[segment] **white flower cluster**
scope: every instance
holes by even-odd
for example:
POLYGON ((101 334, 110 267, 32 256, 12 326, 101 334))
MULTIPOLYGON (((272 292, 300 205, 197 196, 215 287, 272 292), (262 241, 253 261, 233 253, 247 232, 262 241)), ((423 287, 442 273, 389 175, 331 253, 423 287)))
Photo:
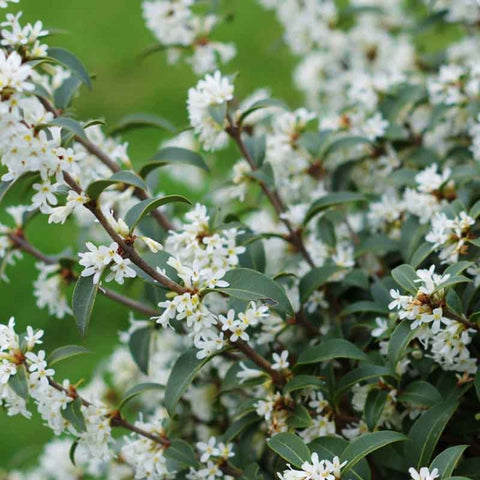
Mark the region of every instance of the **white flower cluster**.
POLYGON ((475 0, 458 0, 454 1, 446 0, 437 0, 433 2, 429 0, 424 0, 425 3, 436 11, 441 11, 446 12, 446 17, 447 21, 455 23, 462 22, 469 24, 474 24, 480 21, 480 4, 475 0))
POLYGON ((418 470, 411 468, 409 469, 409 473, 411 477, 411 480, 434 480, 440 477, 439 472, 437 468, 435 468, 430 471, 430 469, 426 467, 422 467, 418 470))
POLYGON ((142 2, 143 14, 146 24, 161 46, 167 49, 169 63, 176 63, 180 58, 185 57, 185 61, 191 65, 195 73, 199 75, 216 70, 219 62, 223 64, 227 63, 236 55, 236 47, 231 43, 224 43, 212 40, 211 35, 220 18, 212 13, 201 15, 195 14, 191 8, 196 0, 153 0, 142 2))
POLYGON ((432 218, 431 225, 432 229, 425 237, 427 241, 434 244, 433 248, 439 252, 439 257, 443 262, 452 264, 458 262, 460 255, 468 252, 468 240, 471 239, 471 227, 475 224, 475 220, 469 216, 466 212, 462 211, 459 215, 450 220, 444 213, 438 213, 432 218))
POLYGON ((186 478, 189 480, 207 480, 219 478, 226 480, 232 480, 235 478, 231 475, 227 474, 222 471, 222 465, 232 457, 234 457, 233 444, 220 442, 214 437, 210 437, 207 442, 199 442, 195 445, 200 455, 200 461, 201 465, 198 469, 191 468, 186 478))
POLYGON ((227 144, 228 136, 224 130, 226 126, 226 120, 222 119, 221 124, 216 120, 212 114, 212 109, 218 108, 223 106, 233 99, 234 88, 230 81, 227 77, 223 77, 218 70, 213 75, 206 75, 205 79, 200 80, 195 88, 190 88, 188 92, 188 111, 190 122, 195 131, 199 136, 201 142, 205 150, 220 150, 227 144))
POLYGON ((460 322, 449 317, 449 313, 445 311, 445 291, 441 286, 450 278, 449 274, 443 275, 435 274, 435 265, 426 270, 416 270, 419 286, 416 295, 401 295, 398 290, 391 290, 390 294, 393 300, 389 305, 390 310, 398 310, 399 318, 412 320, 411 329, 418 329, 416 336, 426 350, 430 347, 430 356, 446 370, 465 372, 471 374, 477 372, 477 360, 471 357, 467 345, 471 343, 473 331, 460 322))
POLYGON ((9 415, 20 414, 30 419, 31 414, 27 409, 26 401, 29 395, 34 401, 39 414, 48 426, 57 435, 66 432, 76 436, 80 444, 88 450, 90 456, 99 460, 106 460, 111 457, 110 444, 112 440, 107 409, 101 405, 97 406, 92 404, 79 406, 85 419, 85 428, 82 432, 67 420, 67 416, 62 414, 75 400, 75 390, 70 385, 68 381, 64 382, 60 389, 54 387, 51 383, 55 371, 47 366, 45 351, 32 352, 35 346, 42 343, 43 331, 39 330, 35 331, 29 326, 25 335, 19 336, 14 330, 15 322, 12 317, 6 325, 0 325, 0 398, 9 415), (15 388, 13 381, 17 376, 24 377, 15 382, 15 388), (25 391, 19 386, 24 382, 25 391))
POLYGON ((312 453, 310 462, 306 461, 301 465, 301 470, 294 470, 290 465, 288 470, 286 470, 282 473, 277 473, 278 478, 281 480, 315 480, 319 479, 332 480, 337 480, 341 478, 341 469, 345 466, 347 462, 340 462, 339 458, 335 456, 332 460, 320 460, 317 453, 312 453))

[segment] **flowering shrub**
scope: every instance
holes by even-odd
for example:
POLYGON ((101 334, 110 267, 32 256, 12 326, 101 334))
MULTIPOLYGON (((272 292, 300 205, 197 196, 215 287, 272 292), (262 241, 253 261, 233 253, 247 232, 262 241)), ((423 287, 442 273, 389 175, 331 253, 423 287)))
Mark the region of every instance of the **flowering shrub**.
POLYGON ((48 354, 40 348, 44 332, 31 326, 19 333, 13 317, 0 326, 0 399, 7 415, 30 417, 35 410, 56 436, 44 450, 35 469, 5 473, 7 479, 72 479, 83 478, 296 480, 405 479, 422 480, 480 478, 478 338, 480 327, 480 42, 478 34, 480 4, 473 0, 406 2, 399 0, 259 0, 285 28, 284 41, 300 61, 293 75, 296 86, 306 94, 306 106, 293 110, 262 88, 243 100, 235 94, 235 84, 242 81, 219 71, 235 55, 236 47, 214 40, 214 27, 226 17, 212 9, 219 2, 144 0, 143 15, 157 42, 152 50, 166 50, 169 62, 186 61, 201 78, 188 92, 189 129, 180 130, 158 116, 134 114, 123 119, 113 132, 155 123, 173 133, 154 156, 135 170, 121 137, 107 135, 101 121, 76 119, 73 113, 81 85, 93 86, 87 69, 71 52, 45 44, 49 33, 40 22, 22 25, 21 14, 8 13, 1 29, 0 72, 0 148, 2 171, 1 198, 17 183, 25 188, 24 204, 7 208, 12 222, 0 226, 0 251, 3 279, 24 254, 35 257, 39 274, 33 286, 36 303, 54 318, 72 317, 85 337, 98 294, 130 309, 131 321, 114 353, 100 366, 90 384, 56 378, 54 365, 87 349, 79 345, 60 346, 48 354), (49 223, 74 223, 81 239, 78 251, 47 256, 28 240, 27 227, 34 215, 46 215, 49 223), (164 195, 155 187, 160 168, 177 171, 177 180, 209 182, 210 194, 198 204, 180 195, 164 195), (452 33, 441 55, 431 55, 423 40, 429 28, 452 33), (234 157, 229 178, 215 178, 215 152, 229 147, 234 157), (127 297, 121 285, 135 283, 139 298, 127 297))

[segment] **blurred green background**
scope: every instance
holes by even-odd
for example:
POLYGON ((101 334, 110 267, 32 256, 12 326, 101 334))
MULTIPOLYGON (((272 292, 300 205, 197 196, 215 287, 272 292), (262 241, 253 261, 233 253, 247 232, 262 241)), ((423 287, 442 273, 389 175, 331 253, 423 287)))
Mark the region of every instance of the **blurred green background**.
MULTIPOLYGON (((68 48, 83 60, 89 71, 95 74, 94 89, 90 91, 84 89, 80 98, 74 103, 79 119, 104 118, 110 126, 126 114, 136 112, 151 112, 168 118, 178 126, 184 126, 187 122, 185 103, 188 88, 197 82, 187 65, 167 65, 164 53, 157 53, 141 61, 138 54, 154 43, 154 38, 146 28, 142 17, 140 0, 22 0, 18 9, 23 11, 22 23, 41 19, 47 28, 67 31, 49 38, 48 44, 68 48)), ((105 298, 99 298, 95 306, 88 337, 82 341, 71 317, 60 320, 48 316, 47 311, 36 308, 32 290, 32 283, 37 273, 32 259, 26 256, 14 267, 8 268, 9 283, 0 283, 0 310, 3 323, 14 314, 20 332, 28 325, 46 330, 45 348, 47 352, 56 347, 73 343, 85 345, 93 351, 90 355, 75 358, 56 366, 57 380, 67 377, 76 382, 83 378, 88 380, 98 362, 111 352, 117 342, 117 331, 128 325, 127 311, 105 298)), ((281 30, 270 13, 262 10, 254 0, 227 0, 228 9, 234 14, 232 20, 218 28, 217 37, 221 40, 233 41, 238 47, 238 55, 223 71, 229 73, 240 72, 236 82, 236 91, 241 97, 250 93, 256 88, 269 85, 274 96, 282 97, 294 106, 301 98, 291 87, 291 71, 294 61, 280 41, 281 30)), ((18 417, 10 418, 3 412, 0 416, 0 467, 11 469, 34 463, 43 443, 52 435, 39 419, 31 421, 18 417)), ((35 218, 28 227, 27 235, 31 242, 46 253, 56 254, 69 245, 76 246, 75 232, 71 226, 47 226, 44 218, 35 218)), ((148 159, 156 150, 163 134, 157 130, 149 129, 130 133, 125 137, 130 143, 130 156, 137 165, 148 159)), ((23 202, 21 192, 11 192, 0 209, 0 222, 10 222, 4 210, 5 205, 23 202)), ((160 185, 165 190, 172 189, 172 185, 160 185)))

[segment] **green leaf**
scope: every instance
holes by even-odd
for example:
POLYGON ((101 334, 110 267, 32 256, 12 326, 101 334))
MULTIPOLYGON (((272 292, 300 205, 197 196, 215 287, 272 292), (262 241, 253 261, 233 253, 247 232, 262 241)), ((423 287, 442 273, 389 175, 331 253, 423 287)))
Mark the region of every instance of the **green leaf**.
POLYGON ((141 178, 132 171, 124 170, 114 174, 107 179, 98 180, 93 182, 87 187, 86 192, 89 198, 95 201, 105 189, 113 185, 118 184, 123 184, 136 187, 147 192, 148 188, 141 178))
POLYGON ((303 463, 310 460, 310 451, 304 441, 294 434, 283 432, 275 435, 268 440, 267 441, 268 446, 276 453, 292 465, 300 468, 303 463))
POLYGON ((141 177, 145 178, 149 173, 158 168, 171 164, 186 164, 195 166, 209 173, 209 169, 201 155, 194 151, 178 147, 165 147, 159 151, 152 157, 150 161, 141 168, 139 173, 141 177))
POLYGON ((317 377, 310 375, 295 375, 285 386, 283 389, 283 393, 290 393, 297 390, 301 390, 306 389, 312 387, 316 387, 313 389, 325 389, 325 382, 317 377))
POLYGON ((450 400, 438 404, 424 413, 413 425, 408 434, 409 439, 405 446, 405 457, 409 459, 410 465, 417 469, 429 463, 432 455, 442 433, 453 414, 458 407, 458 403, 454 400, 450 400))
POLYGON ((72 306, 73 314, 76 324, 79 329, 82 336, 85 337, 87 332, 96 297, 98 291, 99 283, 95 284, 93 282, 93 277, 79 277, 76 283, 73 293, 72 306))
POLYGON ((80 79, 74 76, 71 76, 63 81, 62 85, 54 91, 54 105, 59 109, 63 110, 69 107, 71 103, 73 98, 78 90, 81 84, 82 83, 80 79))
POLYGON ((449 288, 460 283, 468 283, 473 281, 469 278, 462 275, 458 275, 456 276, 452 276, 437 286, 434 291, 435 292, 440 291, 438 290, 449 288))
POLYGON ((409 344, 415 336, 418 329, 411 329, 412 322, 408 320, 403 320, 395 329, 390 339, 388 346, 388 357, 393 367, 395 368, 397 364, 403 357, 409 344))
POLYGON ((90 89, 92 88, 92 83, 89 75, 85 67, 81 61, 73 54, 69 51, 65 49, 56 47, 49 47, 47 53, 48 57, 55 59, 59 63, 68 69, 74 75, 78 78, 90 89))
POLYGON ((463 272, 468 268, 472 267, 474 264, 473 262, 465 261, 460 261, 453 264, 446 268, 442 275, 446 275, 447 274, 451 276, 452 277, 456 276, 463 272))
POLYGON ((78 446, 78 440, 74 440, 76 441, 73 441, 71 446, 69 450, 69 458, 72 464, 72 465, 76 466, 75 457, 75 453, 78 446))
POLYGON ((48 365, 51 366, 59 362, 71 357, 83 354, 90 353, 90 350, 82 346, 78 345, 67 345, 58 348, 52 351, 49 355, 47 361, 48 365))
POLYGON ((464 309, 462 300, 458 294, 456 293, 454 289, 449 289, 445 297, 446 303, 448 308, 455 312, 460 313, 458 314, 463 315, 463 313, 464 309))
POLYGON ((446 479, 452 475, 465 450, 470 446, 468 445, 459 445, 448 448, 435 457, 430 466, 430 470, 437 468, 441 475, 441 479, 446 479))
POLYGON ((424 242, 416 249, 409 261, 410 265, 415 269, 417 269, 428 256, 434 251, 433 244, 428 242, 424 242))
POLYGON ((284 289, 277 283, 265 275, 254 270, 243 268, 237 268, 227 272, 222 279, 229 283, 229 287, 213 289, 214 291, 224 293, 230 296, 244 300, 259 300, 270 305, 284 318, 294 316, 294 311, 286 294, 284 289))
POLYGON ((328 139, 331 134, 331 130, 323 130, 319 132, 304 132, 297 143, 306 150, 314 159, 318 159, 320 157, 328 139))
POLYGON ((201 368, 209 361, 211 357, 200 359, 197 358, 197 348, 192 348, 181 355, 175 363, 170 373, 166 386, 164 402, 166 408, 171 418, 173 419, 177 405, 182 396, 186 391, 201 368))
POLYGON ((407 264, 403 264, 393 269, 391 273, 394 280, 408 292, 413 295, 416 295, 418 288, 418 283, 415 282, 418 278, 416 273, 413 267, 407 264))
POLYGON ((333 153, 339 150, 347 148, 351 148, 360 145, 372 145, 372 142, 368 138, 359 136, 346 136, 336 140, 331 143, 326 150, 324 156, 327 157, 333 153))
POLYGON ((365 360, 368 356, 354 344, 344 339, 337 339, 324 340, 320 345, 309 347, 300 354, 297 364, 302 365, 322 362, 339 358, 347 358, 357 360, 365 360))
POLYGON ((158 383, 147 382, 145 383, 141 383, 131 388, 125 393, 118 409, 121 410, 125 404, 137 396, 147 391, 153 391, 164 390, 165 386, 158 383))
POLYGON ((13 179, 12 181, 5 182, 5 181, 0 182, 0 201, 3 200, 4 196, 13 185, 14 183, 13 179))
POLYGON ((63 418, 69 422, 74 427, 77 432, 82 432, 86 431, 86 424, 84 416, 81 410, 82 402, 80 398, 76 397, 75 399, 67 404, 66 408, 60 411, 63 418))
POLYGON ((247 175, 249 177, 256 180, 258 182, 263 183, 269 187, 275 187, 275 180, 273 168, 269 162, 264 162, 260 169, 249 172, 247 175))
POLYGON ((324 266, 322 267, 314 268, 305 275, 300 281, 299 287, 300 297, 301 302, 304 303, 309 299, 312 293, 329 281, 330 278, 336 273, 340 271, 344 270, 344 268, 339 266, 324 266))
POLYGON ((265 108, 274 107, 283 108, 281 109, 289 110, 285 103, 279 100, 266 98, 265 99, 259 100, 255 102, 244 112, 239 117, 238 123, 240 126, 249 115, 257 110, 265 108))
POLYGON ((368 395, 366 400, 364 414, 367 425, 369 430, 373 431, 377 425, 380 419, 385 407, 386 402, 388 395, 387 391, 374 389, 370 391, 368 395))
POLYGON ((154 114, 148 113, 136 113, 134 114, 130 114, 122 118, 112 129, 109 135, 114 135, 139 128, 150 127, 162 129, 166 130, 172 133, 175 133, 177 129, 174 125, 167 120, 154 114))
POLYGON ((252 424, 262 421, 256 413, 252 412, 243 416, 231 424, 222 436, 223 442, 227 443, 231 442, 252 424))
POLYGON ((476 202, 471 208, 468 215, 474 219, 477 219, 480 215, 480 200, 476 202))
POLYGON ((348 462, 342 471, 342 475, 347 472, 365 457, 374 451, 393 443, 407 440, 406 435, 391 431, 380 431, 378 432, 368 433, 350 442, 341 455, 341 460, 348 462))
POLYGON ((380 314, 387 314, 388 310, 383 306, 371 301, 366 300, 362 301, 355 302, 349 305, 341 311, 341 315, 345 316, 357 313, 361 313, 368 312, 380 314))
POLYGON ((443 398, 437 388, 430 383, 422 380, 418 380, 409 384, 400 394, 398 398, 400 402, 408 403, 415 406, 424 407, 431 407, 441 402, 443 398))
POLYGON ((376 365, 363 365, 355 369, 350 371, 342 377, 338 383, 338 394, 349 389, 357 383, 364 382, 383 377, 387 376, 394 377, 394 375, 390 368, 382 366, 376 365))
POLYGON ((195 454, 192 448, 189 444, 184 441, 180 439, 173 439, 168 448, 163 451, 163 455, 167 458, 171 459, 185 467, 189 467, 198 468, 198 463, 195 454))
POLYGON ((361 202, 365 202, 366 198, 362 195, 358 193, 350 192, 336 192, 327 195, 313 202, 306 214, 305 218, 303 223, 306 224, 318 213, 332 207, 349 203, 361 202))
POLYGON ((71 133, 80 138, 87 139, 85 132, 82 125, 77 121, 71 118, 67 117, 58 117, 51 120, 47 125, 50 126, 57 126, 71 133))
POLYGON ((131 355, 138 367, 143 373, 148 374, 152 331, 152 327, 148 326, 136 330, 130 335, 129 344, 129 348, 131 355))
POLYGON ((307 409, 301 404, 297 404, 294 410, 287 420, 288 425, 293 428, 305 428, 309 427, 312 423, 312 419, 307 409))
POLYGON ((9 387, 20 397, 26 401, 28 400, 29 392, 27 371, 24 363, 17 366, 15 375, 10 376, 8 383, 9 387))
POLYGON ((246 137, 244 141, 245 146, 247 150, 254 162, 257 167, 261 167, 265 158, 266 152, 266 139, 265 135, 259 135, 261 136, 246 137))
POLYGON ((229 103, 225 102, 220 104, 211 105, 208 107, 208 111, 213 120, 219 125, 223 127, 225 122, 225 120, 227 113, 228 108, 228 104, 229 103))
POLYGON ((192 203, 186 198, 180 195, 170 195, 166 196, 146 199, 136 204, 128 210, 125 216, 125 221, 132 233, 140 221, 148 214, 161 206, 171 203, 178 202, 190 204, 192 203))

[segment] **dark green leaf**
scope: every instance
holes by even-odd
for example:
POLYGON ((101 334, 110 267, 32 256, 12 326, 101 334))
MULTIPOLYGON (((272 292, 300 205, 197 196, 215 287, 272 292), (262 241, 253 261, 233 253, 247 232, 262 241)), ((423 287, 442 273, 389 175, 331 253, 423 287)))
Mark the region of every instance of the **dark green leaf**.
POLYGON ((161 206, 171 203, 178 202, 190 204, 192 203, 186 198, 180 195, 168 195, 168 196, 146 199, 136 204, 128 210, 125 216, 125 221, 131 232, 135 229, 139 222, 148 214, 161 206))
POLYGON ((396 367, 397 363, 401 360, 405 353, 408 346, 417 333, 417 329, 411 329, 412 322, 408 320, 403 320, 395 329, 390 339, 388 347, 388 357, 393 367, 396 367))
POLYGON ((122 409, 124 405, 132 399, 141 394, 147 391, 153 391, 164 390, 165 386, 158 383, 146 382, 147 383, 142 383, 135 386, 131 388, 125 393, 118 409, 122 409))
POLYGON ((237 268, 227 272, 223 279, 229 283, 229 286, 224 288, 216 288, 215 291, 224 293, 230 296, 244 300, 258 300, 263 301, 269 305, 275 310, 284 318, 293 316, 294 312, 289 300, 283 288, 277 283, 265 275, 256 271, 244 268, 237 268))
POLYGON ((409 262, 411 266, 415 269, 419 267, 426 258, 434 251, 433 244, 428 242, 424 242, 416 249, 411 258, 409 262))
POLYGON ((328 282, 331 277, 336 273, 340 271, 344 270, 344 268, 339 266, 324 266, 322 267, 314 268, 305 275, 300 281, 299 287, 300 295, 300 299, 302 303, 307 302, 313 292, 328 282))
POLYGON ((378 432, 368 433, 361 436, 350 442, 341 455, 341 461, 348 461, 342 472, 342 475, 347 472, 370 453, 395 442, 408 440, 403 434, 391 431, 380 431, 378 432))
POLYGON ((405 264, 399 266, 392 270, 392 276, 397 283, 401 286, 408 292, 414 296, 417 292, 419 287, 417 283, 414 281, 418 279, 415 271, 412 266, 405 264))
POLYGON ((76 345, 67 345, 58 348, 52 351, 48 357, 47 362, 49 366, 51 366, 58 362, 74 356, 83 354, 90 353, 90 350, 82 346, 76 345))
POLYGON ((387 391, 374 389, 370 391, 368 395, 366 400, 364 414, 367 425, 370 431, 374 430, 378 423, 384 410, 388 395, 387 391))
POLYGON ((260 417, 256 413, 252 412, 243 416, 239 419, 232 423, 225 432, 222 437, 223 442, 227 443, 232 441, 251 425, 255 423, 260 422, 260 417))
POLYGON ((340 358, 347 358, 357 360, 365 360, 367 357, 365 353, 352 343, 344 339, 330 339, 322 342, 320 345, 309 347, 301 353, 297 363, 300 365, 317 363, 340 358))
POLYGON ((90 319, 98 290, 99 283, 95 284, 93 282, 93 276, 88 277, 79 277, 76 283, 73 294, 72 305, 73 315, 80 332, 82 336, 86 336, 90 319))
POLYGON ((131 355, 138 367, 143 373, 148 374, 152 329, 151 327, 144 327, 134 331, 131 335, 129 341, 129 348, 131 355))
POLYGON ((122 118, 112 129, 110 133, 112 135, 139 128, 150 127, 164 129, 170 132, 175 133, 177 129, 175 126, 165 119, 154 114, 148 113, 138 113, 134 114, 130 114, 122 118))
POLYGON ((192 348, 181 355, 175 363, 170 373, 166 386, 164 402, 166 408, 171 418, 173 418, 175 413, 176 408, 179 401, 201 368, 209 361, 211 357, 200 359, 197 358, 198 349, 192 348))
POLYGON ((86 424, 84 416, 81 410, 82 402, 80 398, 76 397, 73 401, 69 402, 66 407, 60 411, 63 418, 69 422, 75 429, 79 433, 86 431, 86 424))
POLYGON ((325 382, 317 377, 310 375, 295 375, 285 386, 283 390, 285 394, 293 391, 305 389, 312 387, 315 389, 325 389, 325 382))
POLYGON ((341 315, 345 316, 357 313, 361 313, 368 312, 380 314, 387 314, 388 310, 383 306, 371 301, 366 300, 362 301, 355 302, 349 305, 341 311, 341 315))
POLYGON ((201 155, 194 151, 178 147, 165 147, 156 153, 147 164, 141 168, 139 174, 144 178, 151 172, 156 169, 171 164, 182 164, 193 165, 207 172, 209 171, 209 169, 201 155))
POLYGON ((428 382, 422 380, 418 380, 409 384, 401 393, 398 398, 399 401, 419 407, 431 407, 441 402, 443 398, 437 388, 428 382))
POLYGON ((362 195, 358 193, 350 192, 335 192, 327 195, 313 202, 308 211, 306 215, 304 220, 304 224, 306 224, 317 214, 322 211, 335 206, 342 205, 349 203, 362 202, 366 201, 366 198, 362 195))
POLYGON ((113 185, 118 184, 123 184, 136 187, 146 191, 148 190, 148 188, 141 178, 132 171, 125 170, 116 173, 107 179, 99 180, 93 182, 87 187, 86 192, 89 198, 95 201, 105 189, 113 185))
POLYGON ((168 448, 163 451, 163 455, 167 458, 171 459, 185 467, 189 467, 198 468, 198 463, 195 454, 192 448, 189 444, 184 441, 180 439, 173 439, 168 448))
POLYGON ((288 108, 285 103, 279 100, 266 98, 266 99, 259 100, 253 103, 246 111, 241 114, 237 124, 241 125, 248 116, 255 111, 260 109, 272 107, 276 107, 287 110, 288 108))
POLYGON ((424 413, 413 425, 408 434, 409 439, 405 446, 405 456, 409 459, 410 465, 417 469, 428 464, 442 433, 451 417, 459 404, 454 400, 450 400, 438 404, 424 413))
POLYGON ((312 419, 307 409, 301 404, 297 404, 294 410, 288 419, 287 422, 288 425, 293 428, 305 428, 309 427, 312 423, 312 419))
POLYGON ((51 120, 47 125, 50 126, 56 126, 60 127, 65 130, 80 138, 87 139, 86 135, 82 125, 77 121, 71 118, 67 117, 58 117, 51 120))
POLYGON ((245 138, 244 143, 247 150, 254 162, 257 167, 261 167, 263 163, 265 157, 266 151, 266 139, 265 135, 256 136, 250 137, 245 138))
POLYGON ((72 76, 63 81, 62 85, 54 91, 54 105, 59 109, 63 110, 69 107, 71 103, 73 98, 78 90, 81 84, 81 80, 74 76, 72 76))
POLYGON ((25 365, 22 364, 17 366, 15 375, 10 376, 8 383, 9 387, 20 397, 27 401, 29 395, 28 380, 27 371, 25 365))
POLYGON ((376 365, 363 365, 355 369, 350 371, 342 377, 338 383, 338 394, 349 389, 356 384, 360 382, 364 382, 369 381, 383 377, 387 376, 392 378, 394 375, 390 368, 382 366, 376 365))
POLYGON ((430 470, 437 468, 440 474, 442 479, 450 477, 453 473, 464 452, 470 445, 458 445, 448 448, 435 457, 430 466, 430 470))
POLYGON ((349 149, 361 145, 370 145, 373 143, 368 138, 359 136, 346 136, 332 142, 328 147, 325 152, 324 156, 327 157, 337 151, 347 148, 349 149))
POLYGON ((223 102, 225 103, 212 105, 208 107, 208 111, 215 122, 219 125, 223 127, 225 122, 225 119, 227 114, 228 106, 227 102, 223 102))
POLYGON ((276 453, 292 465, 300 468, 303 463, 310 460, 310 451, 304 441, 294 434, 283 432, 275 435, 268 440, 267 441, 268 446, 276 453))
POLYGON ((59 63, 64 66, 71 71, 71 73, 81 80, 88 88, 92 89, 92 83, 89 75, 85 67, 81 61, 73 54, 67 50, 62 48, 54 47, 49 47, 47 53, 48 57, 55 59, 59 63))

